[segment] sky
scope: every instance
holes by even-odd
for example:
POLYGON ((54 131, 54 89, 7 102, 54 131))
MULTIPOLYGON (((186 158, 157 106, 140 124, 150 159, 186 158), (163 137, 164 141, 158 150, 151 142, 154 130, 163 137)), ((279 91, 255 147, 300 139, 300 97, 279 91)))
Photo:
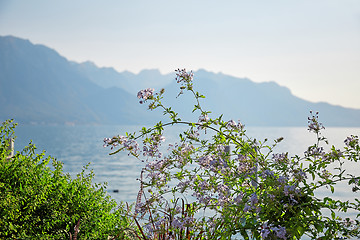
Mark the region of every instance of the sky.
POLYGON ((166 0, 107 0, 103 1, 87 0, 0 0, 0 36, 11 35, 29 40, 33 43, 42 44, 54 49, 67 59, 78 62, 91 61, 100 67, 113 67, 119 72, 127 70, 136 73, 144 69, 158 69, 163 73, 171 73, 178 68, 185 68, 191 70, 205 69, 216 73, 220 72, 237 77, 246 77, 255 82, 275 81, 282 86, 288 87, 295 96, 314 102, 326 102, 347 107, 360 109, 360 0, 261 0, 184 0, 180 1, 166 0))

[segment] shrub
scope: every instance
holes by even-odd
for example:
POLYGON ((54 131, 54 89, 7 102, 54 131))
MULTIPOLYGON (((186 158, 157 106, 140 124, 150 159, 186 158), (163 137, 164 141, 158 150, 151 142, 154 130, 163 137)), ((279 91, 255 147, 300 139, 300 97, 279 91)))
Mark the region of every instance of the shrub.
POLYGON ((140 182, 141 186, 135 209, 136 219, 141 232, 140 239, 230 239, 241 236, 245 239, 299 239, 304 236, 314 239, 342 239, 352 237, 360 238, 360 224, 358 219, 360 207, 360 202, 357 198, 341 201, 332 195, 337 184, 341 182, 347 183, 349 190, 355 192, 360 189, 360 176, 345 167, 345 162, 358 162, 360 158, 359 137, 351 136, 344 141, 345 145, 341 150, 332 145, 328 151, 323 148, 329 144, 322 134, 323 125, 318 121, 318 113, 312 113, 308 120, 308 130, 315 134, 315 144, 308 147, 303 156, 290 156, 287 152, 275 153, 274 148, 282 141, 281 137, 269 144, 267 139, 260 141, 247 136, 245 126, 239 121, 224 121, 221 116, 217 118, 210 118, 210 112, 203 109, 200 102, 204 96, 193 89, 193 73, 178 69, 176 75, 176 80, 180 85, 180 95, 187 91, 195 97, 193 112, 198 113, 199 118, 198 122, 183 121, 176 112, 162 103, 164 91, 156 92, 151 88, 139 91, 140 104, 149 103, 149 110, 160 108, 171 120, 165 123, 160 122, 152 128, 143 128, 138 132, 104 139, 105 145, 117 149, 110 154, 126 151, 146 164, 141 174, 140 182), (189 126, 185 131, 180 133, 178 142, 169 144, 165 153, 161 147, 165 140, 164 133, 166 128, 176 125, 189 126), (341 216, 349 210, 356 215, 356 220, 341 216), (328 196, 320 197, 318 191, 328 189, 328 196), (233 150, 229 151, 227 146, 232 146, 233 150))
POLYGON ((0 239, 106 239, 110 238, 124 239, 124 232, 130 228, 130 222, 126 215, 127 211, 123 203, 119 205, 106 194, 104 185, 91 183, 94 176, 93 171, 87 171, 88 165, 73 179, 67 174, 63 173, 62 163, 51 157, 45 157, 44 151, 40 154, 35 153, 35 147, 32 143, 9 159, 8 138, 13 137, 15 124, 9 120, 1 124, 0 170, 0 239), (51 160, 52 168, 47 165, 51 160))

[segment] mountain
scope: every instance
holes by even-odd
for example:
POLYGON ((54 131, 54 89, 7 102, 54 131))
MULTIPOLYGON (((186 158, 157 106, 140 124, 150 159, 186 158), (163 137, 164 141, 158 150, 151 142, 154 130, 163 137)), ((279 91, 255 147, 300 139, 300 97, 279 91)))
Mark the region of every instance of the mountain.
POLYGON ((80 72, 68 60, 61 56, 55 51, 42 45, 35 45, 26 40, 9 36, 0 38, 0 120, 4 120, 9 118, 13 118, 18 122, 32 123, 63 124, 68 122, 79 124, 104 124, 123 123, 121 124, 139 123, 138 116, 143 116, 147 115, 146 111, 137 103, 136 96, 130 94, 124 90, 119 88, 104 88, 99 86, 92 82, 80 72))
POLYGON ((138 74, 136 74, 126 71, 119 73, 113 68, 109 67, 105 67, 99 68, 93 63, 89 61, 82 63, 77 63, 73 62, 73 65, 85 76, 94 83, 98 85, 106 88, 111 87, 117 87, 125 90, 131 94, 136 94, 141 89, 149 88, 149 87, 158 89, 170 83, 173 78, 173 74, 169 74, 163 75, 156 69, 147 69, 143 70, 138 74))
MULTIPOLYGON (((360 127, 360 110, 336 106, 322 102, 316 103, 304 100, 293 95, 288 88, 281 86, 274 82, 255 83, 249 79, 233 77, 222 73, 213 73, 202 69, 194 72, 194 89, 207 97, 205 100, 201 99, 201 103, 205 110, 211 111, 211 117, 216 117, 222 114, 225 120, 231 119, 240 120, 247 125, 260 126, 306 126, 308 117, 311 110, 320 112, 320 120, 327 126, 337 126, 360 127)), ((195 103, 193 97, 188 93, 182 95, 177 97, 180 91, 179 86, 174 79, 176 74, 161 75, 159 71, 155 70, 145 70, 137 75, 131 74, 132 83, 137 83, 141 86, 136 89, 146 88, 151 86, 156 89, 165 88, 165 93, 164 102, 167 106, 171 106, 176 112, 180 112, 184 119, 190 119, 196 122, 198 114, 192 114, 192 110, 195 103), (145 75, 146 71, 151 73, 151 79, 161 79, 162 84, 155 85, 147 84, 145 75)), ((93 82, 101 86, 116 86, 121 87, 124 82, 128 82, 130 78, 125 76, 129 72, 123 72, 116 75, 118 79, 113 78, 112 83, 101 81, 101 76, 106 74, 101 74, 93 82)), ((127 91, 136 94, 135 89, 128 88, 127 91)), ((109 70, 105 68, 97 69, 99 72, 109 70)))
MULTIPOLYGON (((238 78, 220 73, 216 74, 205 70, 200 70, 194 73, 194 88, 200 93, 206 96, 206 99, 201 99, 201 103, 203 102, 204 109, 212 111, 211 117, 216 117, 222 114, 224 120, 234 119, 239 120, 247 125, 262 126, 306 126, 310 111, 319 112, 320 121, 326 126, 337 126, 360 127, 360 109, 352 109, 321 102, 317 103, 310 102, 294 96, 288 88, 281 86, 274 82, 255 83, 246 78, 238 78)), ((170 104, 180 100, 182 105, 178 105, 175 110, 183 112, 189 116, 191 108, 195 103, 190 94, 183 94, 178 99, 172 98, 166 98, 170 104)), ((179 86, 174 82, 166 88, 169 96, 176 96, 179 91, 179 86)))
MULTIPOLYGON (((176 97, 180 91, 179 86, 174 80, 175 74, 162 74, 156 69, 144 70, 137 74, 129 72, 118 72, 112 68, 101 68, 90 62, 78 63, 69 61, 53 50, 42 45, 34 45, 30 41, 10 36, 0 38, 0 120, 13 118, 18 122, 30 122, 52 124, 62 124, 69 122, 80 124, 141 124, 154 123, 162 118, 161 112, 154 113, 146 110, 146 106, 140 105, 136 96, 138 90, 150 87, 158 90, 164 86, 165 90, 164 103, 180 113, 184 120, 197 120, 199 113, 190 113, 195 103, 191 95, 187 93, 176 97)), ((360 109, 353 109, 336 106, 325 103, 313 103, 294 96, 288 88, 280 86, 274 82, 255 83, 246 78, 237 78, 221 73, 214 73, 203 70, 199 70, 194 73, 194 89, 207 97, 200 100, 204 109, 212 111, 211 116, 216 117, 223 113, 223 120, 239 119, 247 125, 260 126, 306 126, 309 110, 320 111, 320 120, 327 126, 337 126, 360 127, 360 109)))

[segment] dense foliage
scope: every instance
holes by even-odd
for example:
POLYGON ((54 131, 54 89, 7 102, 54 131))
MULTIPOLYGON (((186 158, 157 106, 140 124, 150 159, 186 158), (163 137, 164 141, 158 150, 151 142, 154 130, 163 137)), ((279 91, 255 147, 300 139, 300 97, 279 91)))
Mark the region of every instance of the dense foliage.
POLYGON ((193 112, 198 114, 199 118, 198 122, 183 121, 177 113, 162 103, 164 89, 158 92, 151 88, 140 91, 138 95, 141 104, 148 103, 149 110, 160 109, 171 119, 166 123, 159 122, 152 128, 143 128, 137 133, 128 133, 104 139, 105 145, 116 149, 112 154, 125 151, 146 163, 140 178, 140 189, 135 210, 137 222, 141 232, 140 239, 231 239, 241 237, 245 239, 299 239, 306 235, 311 239, 339 239, 360 237, 360 224, 358 219, 360 207, 360 202, 356 197, 343 201, 332 194, 338 183, 346 183, 348 191, 356 193, 360 188, 359 176, 355 169, 346 169, 346 163, 357 163, 360 158, 359 136, 349 136, 345 141, 342 149, 329 145, 327 140, 322 134, 323 125, 318 121, 318 113, 312 113, 308 120, 308 130, 314 134, 315 143, 307 148, 303 156, 289 156, 288 152, 274 153, 275 147, 282 141, 281 137, 269 144, 267 139, 259 141, 246 135, 244 124, 232 120, 224 121, 222 117, 210 118, 211 112, 203 109, 200 103, 204 96, 193 89, 193 73, 178 69, 176 75, 176 80, 180 85, 179 97, 187 91, 193 95, 195 100, 193 112), (181 124, 188 127, 180 133, 178 141, 164 146, 166 128, 181 124), (350 211, 356 218, 352 219, 343 214, 350 211), (325 196, 317 194, 321 191, 326 192, 325 196))
POLYGON ((44 153, 36 154, 34 145, 30 143, 22 152, 17 152, 13 157, 9 158, 8 139, 14 136, 14 124, 10 121, 5 121, 0 127, 1 132, 0 139, 1 143, 0 150, 0 239, 124 239, 124 233, 130 224, 123 205, 117 206, 116 202, 107 196, 104 185, 93 185, 92 180, 94 175, 92 171, 87 171, 87 166, 73 180, 69 174, 63 174, 62 163, 50 157, 45 157, 44 153), (52 168, 47 166, 52 160, 52 168))

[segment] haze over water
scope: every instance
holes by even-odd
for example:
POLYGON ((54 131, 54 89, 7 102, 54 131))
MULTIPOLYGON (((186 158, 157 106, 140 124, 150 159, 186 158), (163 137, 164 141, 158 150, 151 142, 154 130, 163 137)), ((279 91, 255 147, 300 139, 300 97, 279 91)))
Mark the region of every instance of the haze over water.
MULTIPOLYGON (((128 126, 123 125, 111 126, 42 126, 20 125, 16 129, 17 138, 15 142, 15 149, 18 151, 28 144, 31 138, 37 147, 39 152, 46 149, 46 154, 53 156, 64 163, 64 171, 69 173, 73 176, 80 172, 83 166, 90 162, 91 164, 89 168, 94 170, 95 176, 95 182, 107 182, 109 194, 118 201, 125 201, 134 202, 139 189, 139 185, 137 179, 144 164, 125 153, 121 153, 111 156, 108 155, 112 150, 103 147, 103 138, 118 135, 124 135, 126 131, 131 132, 141 129, 140 126, 128 126), (115 189, 119 190, 119 193, 113 193, 115 189)), ((306 127, 248 127, 247 132, 248 136, 255 138, 259 141, 263 141, 267 137, 270 145, 275 138, 284 137, 284 140, 275 149, 275 153, 289 152, 289 156, 297 155, 302 156, 307 147, 315 143, 316 137, 313 133, 309 133, 306 127)), ((324 132, 324 136, 328 137, 330 145, 335 145, 338 149, 344 146, 343 142, 347 136, 354 135, 360 135, 360 128, 326 128, 324 132)), ((165 133, 167 140, 164 144, 174 143, 178 140, 177 133, 171 130, 165 133)), ((356 172, 360 170, 358 163, 350 165, 350 170, 356 172)), ((344 198, 351 196, 351 191, 347 191, 341 193, 344 198)))

